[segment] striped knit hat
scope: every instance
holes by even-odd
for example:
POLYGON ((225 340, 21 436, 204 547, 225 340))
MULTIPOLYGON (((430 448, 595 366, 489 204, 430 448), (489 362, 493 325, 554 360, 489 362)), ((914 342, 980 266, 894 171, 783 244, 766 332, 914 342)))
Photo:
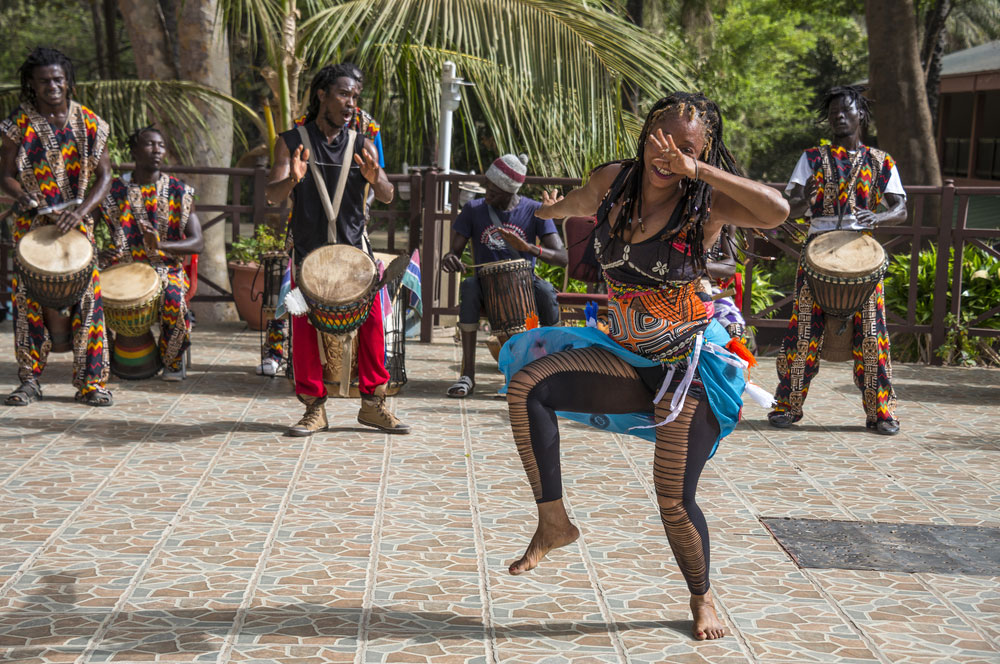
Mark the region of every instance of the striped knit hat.
POLYGON ((496 159, 491 165, 485 174, 487 179, 500 189, 509 193, 516 193, 524 183, 528 158, 526 154, 515 155, 507 154, 496 159))

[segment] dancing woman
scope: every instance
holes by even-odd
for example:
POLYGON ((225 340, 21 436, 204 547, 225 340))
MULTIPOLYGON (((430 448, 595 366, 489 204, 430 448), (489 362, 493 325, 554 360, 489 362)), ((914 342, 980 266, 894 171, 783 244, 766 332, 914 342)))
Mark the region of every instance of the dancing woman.
POLYGON ((646 118, 634 158, 599 166, 585 185, 562 198, 546 194, 540 217, 598 216, 593 245, 609 286, 609 329, 607 334, 593 328, 547 328, 532 330, 509 341, 500 357, 508 378, 508 404, 513 435, 538 506, 538 527, 523 556, 509 566, 515 576, 536 567, 549 550, 569 544, 580 536, 563 507, 556 412, 612 431, 620 418, 633 426, 618 428, 655 440, 654 481, 660 514, 670 546, 689 587, 696 640, 713 639, 725 635, 709 593, 709 542, 705 520, 694 499, 698 477, 721 437, 734 429, 742 403, 748 354, 718 323, 710 320, 696 282, 704 272, 706 251, 712 247, 725 223, 748 228, 773 228, 786 219, 789 207, 779 192, 745 178, 723 142, 722 119, 717 105, 700 94, 676 93, 657 101, 646 118), (642 414, 651 425, 635 424, 642 414))

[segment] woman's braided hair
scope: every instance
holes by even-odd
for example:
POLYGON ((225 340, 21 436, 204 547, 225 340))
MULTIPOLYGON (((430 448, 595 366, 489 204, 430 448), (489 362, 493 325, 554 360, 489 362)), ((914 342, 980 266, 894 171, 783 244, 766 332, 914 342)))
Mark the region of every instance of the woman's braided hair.
POLYGON ((18 70, 20 78, 20 96, 22 100, 33 105, 36 100, 35 92, 31 84, 34 70, 38 67, 57 65, 61 67, 66 78, 68 92, 66 97, 71 98, 75 90, 75 70, 71 60, 63 53, 55 49, 44 47, 35 47, 18 70))
POLYGON ((328 91, 340 77, 345 77, 357 81, 359 85, 363 85, 363 74, 357 66, 349 62, 344 62, 336 65, 328 65, 322 68, 313 78, 310 85, 309 103, 305 122, 315 121, 318 116, 320 102, 318 95, 319 90, 328 91))
MULTIPOLYGON (((717 104, 700 93, 675 92, 657 101, 648 113, 639 138, 637 153, 633 159, 620 162, 628 172, 625 177, 617 179, 604 200, 607 211, 619 200, 623 200, 622 208, 610 231, 612 236, 623 240, 625 230, 633 216, 641 217, 642 186, 646 144, 653 127, 665 114, 672 113, 687 119, 698 118, 706 129, 706 144, 699 161, 740 176, 744 173, 723 141, 723 119, 717 104)), ((711 213, 712 187, 701 180, 686 180, 685 207, 679 224, 674 229, 668 229, 664 239, 682 236, 692 249, 691 254, 697 267, 704 268, 703 228, 711 213)))

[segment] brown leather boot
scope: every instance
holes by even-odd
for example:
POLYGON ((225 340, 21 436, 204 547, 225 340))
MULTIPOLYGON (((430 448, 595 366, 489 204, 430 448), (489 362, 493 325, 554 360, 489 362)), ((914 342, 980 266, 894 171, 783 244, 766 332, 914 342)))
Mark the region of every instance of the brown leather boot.
POLYGON ((326 397, 315 397, 303 395, 297 395, 297 397, 302 403, 306 405, 306 410, 300 421, 287 430, 287 435, 297 437, 305 437, 317 432, 328 430, 328 422, 325 410, 325 405, 326 397))
POLYGON ((386 385, 377 386, 373 395, 362 395, 362 404, 357 419, 360 424, 377 428, 388 433, 399 434, 406 434, 410 432, 410 427, 401 421, 392 413, 388 409, 385 404, 386 394, 386 385))

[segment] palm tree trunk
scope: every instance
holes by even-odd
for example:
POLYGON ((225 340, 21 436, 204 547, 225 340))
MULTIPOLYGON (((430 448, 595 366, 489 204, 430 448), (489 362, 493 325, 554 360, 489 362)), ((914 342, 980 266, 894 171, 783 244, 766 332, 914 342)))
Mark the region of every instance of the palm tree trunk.
POLYGON ((100 13, 99 0, 89 0, 94 36, 94 40, 98 69, 98 78, 105 79, 109 78, 108 72, 107 61, 104 49, 105 41, 102 35, 102 23, 100 13))
POLYGON ((896 160, 904 185, 941 185, 940 170, 924 79, 924 73, 920 60, 913 0, 866 0, 866 19, 868 31, 869 65, 869 81, 877 103, 874 111, 878 129, 879 146, 889 152, 896 160))
POLYGON ((109 77, 113 80, 119 78, 120 70, 118 37, 116 25, 116 19, 117 9, 114 0, 103 0, 103 7, 105 26, 104 35, 107 48, 107 56, 109 77))
POLYGON ((932 122, 936 133, 939 103, 941 62, 944 52, 946 29, 946 22, 953 6, 952 0, 936 0, 934 7, 929 10, 927 14, 921 50, 921 60, 923 64, 925 73, 925 83, 932 122))
MULTIPOLYGON (((180 2, 140 0, 119 0, 119 8, 133 44, 141 44, 142 48, 133 48, 139 78, 161 80, 184 79, 210 86, 231 95, 230 65, 227 36, 223 27, 218 21, 217 0, 184 0, 180 2), (171 26, 184 26, 172 35, 171 26), (177 12, 168 16, 163 8, 177 12)), ((170 140, 175 143, 185 140, 193 153, 203 156, 199 166, 230 166, 232 158, 232 112, 231 107, 192 100, 202 113, 206 127, 178 127, 161 120, 170 140)), ((225 225, 220 223, 204 230, 205 247, 199 261, 199 273, 224 288, 230 287, 225 256, 225 225)), ((224 205, 228 202, 228 177, 191 176, 186 179, 195 187, 199 204, 224 205)), ((194 308, 200 320, 215 321, 237 319, 232 303, 195 304, 194 308)), ((203 281, 199 288, 199 293, 216 294, 203 281)), ((202 222, 210 220, 203 215, 202 222)))

